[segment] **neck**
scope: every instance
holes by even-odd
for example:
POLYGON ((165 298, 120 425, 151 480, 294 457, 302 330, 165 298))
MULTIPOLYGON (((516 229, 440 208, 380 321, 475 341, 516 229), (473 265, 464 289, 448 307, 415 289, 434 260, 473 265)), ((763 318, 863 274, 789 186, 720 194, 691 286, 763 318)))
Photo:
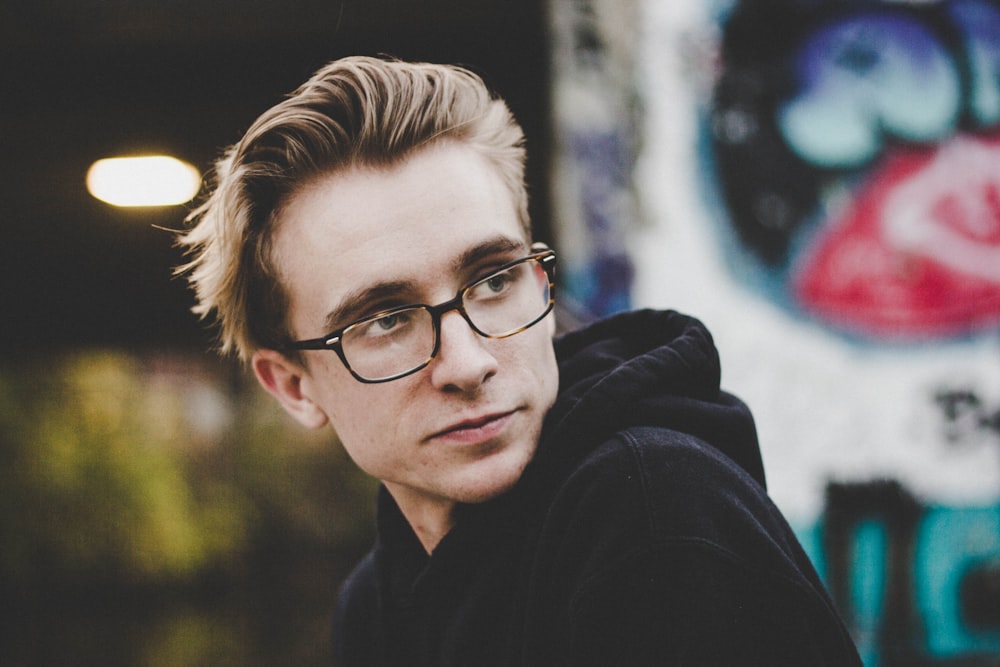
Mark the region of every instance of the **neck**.
POLYGON ((431 554, 453 525, 453 511, 455 507, 455 502, 450 500, 433 501, 424 496, 417 497, 407 489, 390 483, 385 483, 386 487, 427 553, 431 554))

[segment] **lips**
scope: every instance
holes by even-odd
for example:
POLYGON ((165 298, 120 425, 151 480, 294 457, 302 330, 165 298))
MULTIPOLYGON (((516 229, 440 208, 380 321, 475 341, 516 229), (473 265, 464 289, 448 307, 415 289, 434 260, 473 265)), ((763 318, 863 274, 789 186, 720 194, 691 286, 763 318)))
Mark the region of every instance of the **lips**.
POLYGON ((489 440, 499 435, 516 411, 505 411, 465 419, 432 434, 427 440, 441 440, 472 444, 489 440))
POLYGON ((827 323, 863 334, 894 337, 926 337, 949 336, 993 326, 1000 322, 1000 135, 973 137, 960 135, 931 149, 895 149, 880 166, 842 216, 833 219, 796 270, 793 289, 800 305, 827 323))

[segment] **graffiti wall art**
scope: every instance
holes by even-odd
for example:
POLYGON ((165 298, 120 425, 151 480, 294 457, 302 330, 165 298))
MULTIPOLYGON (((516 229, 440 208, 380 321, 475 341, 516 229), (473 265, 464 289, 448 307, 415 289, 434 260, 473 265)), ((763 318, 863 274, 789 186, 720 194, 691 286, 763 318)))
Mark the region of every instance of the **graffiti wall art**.
POLYGON ((720 76, 714 93, 711 142, 726 206, 742 243, 764 267, 772 298, 825 325, 867 339, 939 340, 997 328, 1000 323, 1000 3, 988 0, 952 0, 945 2, 740 2, 725 21, 720 76))
POLYGON ((627 231, 637 215, 632 177, 637 144, 638 121, 634 80, 634 26, 637 3, 633 0, 561 0, 550 5, 554 77, 552 94, 554 147, 552 190, 555 204, 553 226, 559 239, 562 307, 574 310, 577 317, 584 320, 624 310, 631 304, 632 262, 626 243, 627 231))
POLYGON ((644 217, 623 228, 635 270, 633 301, 639 306, 672 307, 692 313, 708 324, 721 351, 724 384, 747 401, 757 420, 770 493, 797 530, 851 629, 867 667, 1000 666, 1000 0, 715 0, 672 2, 642 0, 634 30, 638 51, 635 62, 643 118, 633 176, 644 217))

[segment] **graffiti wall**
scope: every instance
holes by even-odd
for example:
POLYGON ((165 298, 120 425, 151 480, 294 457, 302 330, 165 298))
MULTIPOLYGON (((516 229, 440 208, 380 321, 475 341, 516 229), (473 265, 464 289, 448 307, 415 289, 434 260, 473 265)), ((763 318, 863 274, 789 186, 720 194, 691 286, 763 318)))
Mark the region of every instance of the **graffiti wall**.
POLYGON ((582 94, 558 96, 556 126, 573 138, 557 147, 563 176, 572 172, 572 189, 557 179, 555 190, 574 203, 576 223, 556 225, 573 239, 571 287, 588 308, 591 294, 626 291, 614 303, 675 308, 697 315, 709 325, 721 350, 724 384, 747 400, 757 417, 770 492, 797 530, 850 625, 867 666, 1000 665, 1000 4, 997 0, 851 1, 817 0, 639 1, 619 15, 599 0, 551 0, 577 20, 555 25, 555 47, 578 57, 554 61, 557 84, 624 106, 617 120, 580 113, 582 94), (615 175, 586 176, 600 165, 628 169, 615 175), (581 78, 581 67, 604 75, 581 78))
POLYGON ((969 332, 996 330, 1000 320, 1000 4, 987 0, 952 0, 944 2, 896 3, 811 3, 745 2, 737 6, 723 24, 721 72, 711 102, 711 147, 725 204, 743 248, 754 255, 776 279, 775 297, 828 327, 871 338, 949 338, 969 332))
POLYGON ((633 39, 638 9, 637 0, 568 0, 550 2, 554 72, 553 92, 555 151, 557 159, 553 161, 553 226, 559 239, 561 295, 581 317, 606 315, 629 308, 634 268, 626 245, 628 226, 638 212, 633 180, 640 120, 634 79, 636 50, 633 39))

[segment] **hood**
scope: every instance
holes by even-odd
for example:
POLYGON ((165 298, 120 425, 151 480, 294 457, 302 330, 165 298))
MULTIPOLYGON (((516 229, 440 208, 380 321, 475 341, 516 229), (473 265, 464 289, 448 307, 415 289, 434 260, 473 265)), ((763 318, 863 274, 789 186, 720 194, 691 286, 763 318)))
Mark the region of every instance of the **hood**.
MULTIPOLYGON (((556 339, 555 346, 560 372, 560 393, 547 417, 542 440, 558 448, 573 447, 579 455, 621 430, 633 426, 655 426, 686 433, 703 440, 734 460, 761 484, 766 483, 755 428, 749 409, 738 399, 720 389, 720 361, 710 333, 698 320, 673 311, 643 310, 614 316, 556 339)), ((556 455, 558 450, 539 455, 556 455)))

